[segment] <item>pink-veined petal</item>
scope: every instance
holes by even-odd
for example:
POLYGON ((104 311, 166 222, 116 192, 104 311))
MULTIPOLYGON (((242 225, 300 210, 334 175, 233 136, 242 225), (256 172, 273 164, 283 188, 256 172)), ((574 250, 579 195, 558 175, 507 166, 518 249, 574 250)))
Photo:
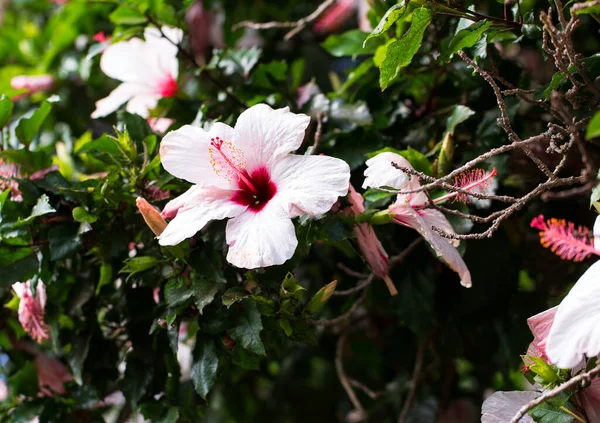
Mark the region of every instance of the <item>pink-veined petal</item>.
POLYGON ((249 172, 260 166, 270 167, 273 162, 282 156, 299 148, 303 141, 306 129, 311 120, 308 115, 291 113, 287 107, 275 110, 265 104, 258 104, 244 111, 239 117, 235 126, 234 144, 245 153, 249 172))
POLYGON ((228 221, 226 231, 226 239, 229 249, 227 256, 227 261, 236 267, 250 269, 282 264, 293 256, 298 243, 295 232, 294 226, 290 218, 278 202, 271 200, 263 209, 256 213, 249 210, 239 216, 228 221))
POLYGON ((394 214, 394 221, 401 224, 408 226, 418 231, 432 247, 438 256, 453 270, 458 273, 461 280, 461 284, 466 287, 471 287, 471 276, 467 267, 459 253, 449 240, 434 232, 431 228, 437 220, 432 220, 433 224, 428 221, 429 215, 425 214, 423 217, 410 206, 396 206, 390 207, 390 212, 394 214))
POLYGON ((591 381, 590 386, 579 391, 578 395, 585 410, 589 422, 600 422, 600 379, 596 378, 591 381))
POLYGON ((379 154, 372 158, 366 161, 367 168, 364 173, 365 179, 362 186, 364 188, 377 188, 386 186, 398 189, 405 189, 411 178, 411 177, 397 168, 393 167, 392 162, 400 166, 412 169, 412 165, 403 157, 395 153, 389 152, 385 152, 379 154))
POLYGON ((546 348, 546 353, 550 360, 560 368, 573 368, 583 360, 584 356, 590 357, 597 356, 600 352, 600 301, 600 262, 596 262, 584 273, 558 307, 554 322, 550 331, 546 348))
POLYGON ((115 111, 123 104, 139 93, 143 93, 146 88, 138 84, 132 83, 122 83, 116 88, 106 97, 96 102, 96 109, 90 116, 95 119, 109 115, 115 111))
MULTIPOLYGON (((524 405, 535 399, 539 395, 534 391, 497 391, 486 399, 482 406, 482 423, 508 423, 524 405)), ((528 414, 519 420, 519 423, 536 423, 528 414)))
POLYGON ((547 360, 546 351, 546 347, 548 335, 552 326, 558 307, 554 307, 535 315, 527 319, 527 323, 534 337, 530 350, 538 353, 533 355, 538 355, 547 360))
MULTIPOLYGON (((456 234, 452 226, 446 217, 441 211, 433 209, 422 209, 419 213, 427 223, 430 227, 434 226, 441 229, 445 232, 451 234, 456 234)), ((456 239, 450 239, 446 238, 448 242, 450 242, 452 246, 456 248, 460 245, 460 241, 456 239)))
POLYGON ((140 93, 142 94, 137 94, 132 97, 127 104, 126 109, 129 113, 137 114, 145 118, 147 118, 149 114, 149 110, 153 109, 157 106, 160 96, 152 93, 140 93))
POLYGON ((347 195, 350 175, 350 169, 347 163, 339 159, 326 156, 312 156, 288 155, 275 162, 272 169, 271 177, 277 188, 277 197, 288 213, 289 217, 296 217, 304 214, 317 215, 323 214, 330 210, 339 197, 347 195))
POLYGON ((167 227, 158 238, 160 245, 176 245, 184 240, 193 236, 207 224, 210 220, 218 220, 239 215, 245 211, 247 207, 230 201, 234 192, 213 187, 197 187, 191 194, 190 190, 184 195, 186 196, 185 203, 178 211, 174 219, 168 223, 167 227))
POLYGON ((217 174, 211 161, 209 150, 211 139, 217 136, 225 140, 231 140, 233 136, 233 129, 222 123, 214 123, 209 133, 201 128, 186 125, 165 135, 160 145, 160 155, 163 166, 170 173, 179 178, 184 179, 190 182, 206 186, 212 185, 222 188, 235 188, 234 182, 217 174))

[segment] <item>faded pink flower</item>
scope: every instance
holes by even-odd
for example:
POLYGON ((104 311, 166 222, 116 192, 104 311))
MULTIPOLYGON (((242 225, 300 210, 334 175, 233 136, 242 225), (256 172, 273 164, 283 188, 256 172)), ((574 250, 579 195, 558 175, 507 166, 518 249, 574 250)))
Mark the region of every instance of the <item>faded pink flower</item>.
POLYGON ((534 339, 530 345, 527 354, 533 356, 540 357, 549 363, 549 359, 546 355, 546 348, 547 338, 553 323, 558 307, 553 307, 553 308, 546 310, 531 317, 527 321, 528 325, 534 337, 534 339))
MULTIPOLYGON (((438 228, 449 234, 454 234, 454 230, 444 214, 438 210, 425 208, 428 202, 427 196, 422 192, 407 194, 399 194, 394 204, 390 206, 388 210, 395 223, 410 227, 418 231, 428 242, 434 250, 438 257, 442 258, 451 269, 458 273, 462 286, 471 287, 471 275, 457 248, 459 244, 458 240, 445 238, 435 231, 434 227, 438 228)), ((401 190, 413 190, 419 188, 420 184, 417 179, 395 168, 392 163, 412 170, 411 164, 403 157, 393 152, 384 152, 366 161, 367 166, 363 188, 370 187, 376 188, 383 187, 389 187, 401 190)))
POLYGON ((20 75, 12 78, 10 82, 13 89, 19 90, 23 89, 27 91, 13 97, 13 100, 17 100, 31 95, 38 92, 45 92, 52 88, 54 81, 53 75, 20 75))
POLYGON ((39 352, 34 359, 38 377, 38 383, 42 394, 50 397, 54 394, 63 395, 66 393, 64 383, 72 380, 72 376, 70 375, 66 366, 60 361, 39 352))
POLYGON ((174 122, 174 119, 160 117, 156 118, 156 117, 146 119, 149 125, 153 131, 160 134, 164 134, 168 129, 174 122))
POLYGON ((179 29, 163 26, 160 30, 153 27, 147 27, 144 32, 145 41, 135 38, 113 44, 106 48, 100 62, 100 67, 106 75, 123 82, 105 98, 96 102, 96 109, 90 117, 95 118, 106 116, 117 110, 123 103, 127 103, 126 110, 131 113, 135 113, 143 117, 147 117, 151 109, 155 108, 160 99, 174 96, 178 89, 177 81, 179 66, 177 58, 177 44, 181 42, 184 33, 179 29))
POLYGON ((190 31, 190 38, 193 52, 197 59, 204 62, 209 53, 212 48, 221 48, 225 46, 222 28, 225 14, 206 9, 201 0, 196 0, 188 9, 185 16, 185 19, 190 31))
POLYGON ((292 219, 306 214, 316 216, 327 213, 339 197, 347 194, 350 174, 349 164, 337 158, 322 156, 306 156, 289 154, 301 146, 310 119, 307 115, 290 113, 288 108, 275 110, 264 104, 258 104, 240 114, 234 129, 222 123, 214 123, 208 133, 200 128, 187 125, 169 133, 163 138, 160 149, 161 162, 168 172, 195 184, 184 194, 168 203, 163 211, 163 216, 173 219, 159 238, 160 245, 175 245, 194 235, 210 221, 230 218, 226 230, 226 241, 229 246, 227 260, 235 266, 249 269, 281 264, 292 257, 298 244, 292 219))
POLYGON ((18 318, 23 328, 36 342, 41 343, 43 339, 48 339, 48 333, 49 329, 44 320, 44 312, 46 301, 46 291, 45 286, 40 279, 36 286, 35 299, 32 295, 30 288, 30 281, 23 283, 19 282, 13 283, 12 288, 20 299, 18 311, 18 318))
MULTIPOLYGON (((354 231, 357 237, 357 242, 360 250, 370 266, 374 274, 378 276, 384 280, 392 296, 398 295, 398 293, 389 275, 388 256, 371 225, 365 222, 354 226, 354 231)), ((352 204, 349 210, 349 214, 355 217, 361 214, 365 211, 363 198, 350 184, 349 188, 348 201, 352 204)))
POLYGON ((19 202, 23 201, 21 193, 18 182, 15 179, 21 178, 20 169, 16 164, 3 162, 0 158, 0 190, 4 191, 9 188, 11 192, 11 200, 19 202))

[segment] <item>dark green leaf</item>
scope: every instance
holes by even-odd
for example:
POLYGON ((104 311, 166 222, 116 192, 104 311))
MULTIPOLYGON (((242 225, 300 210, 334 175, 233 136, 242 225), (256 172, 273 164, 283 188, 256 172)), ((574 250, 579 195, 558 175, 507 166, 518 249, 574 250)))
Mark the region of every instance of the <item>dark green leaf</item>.
POLYGON ((54 208, 50 206, 48 196, 44 193, 37 201, 30 214, 27 218, 18 222, 14 226, 16 227, 28 224, 30 223, 37 217, 56 212, 54 208))
POLYGON ((158 263, 158 259, 156 257, 148 256, 141 256, 127 259, 123 262, 124 266, 118 273, 129 273, 128 277, 127 279, 136 274, 150 269, 154 267, 158 263))
POLYGON ((229 308, 233 304, 242 300, 250 295, 244 288, 240 286, 236 286, 227 290, 222 296, 222 303, 229 308))
POLYGON ((364 43, 370 39, 379 36, 384 33, 395 23, 403 18, 406 12, 409 0, 403 0, 396 4, 389 9, 382 18, 378 24, 373 30, 366 38, 364 43))
POLYGON ((448 118, 446 122, 446 131, 453 135, 455 130, 456 126, 465 121, 470 117, 476 113, 469 108, 465 106, 461 105, 454 106, 451 114, 448 118))
POLYGON ((67 356, 68 362, 70 366, 75 380, 77 384, 82 385, 82 370, 86 359, 88 354, 91 335, 87 336, 83 336, 77 337, 73 340, 70 354, 67 356))
POLYGON ((380 68, 380 85, 382 90, 385 90, 403 67, 408 66, 419 49, 423 39, 424 32, 431 22, 433 15, 429 9, 423 8, 418 8, 413 13, 411 26, 408 31, 402 38, 388 45, 386 50, 385 57, 380 68))
POLYGON ((50 254, 51 260, 60 260, 70 255, 79 249, 82 245, 82 241, 79 232, 80 225, 76 223, 63 223, 52 228, 49 232, 48 236, 50 248, 50 254))
POLYGON ((369 46, 362 48, 368 34, 358 29, 354 29, 339 35, 331 35, 320 45, 329 53, 335 57, 366 55, 373 54, 378 46, 377 43, 369 43, 369 46))
POLYGON ((0 129, 4 127, 8 122, 12 116, 13 104, 10 98, 3 94, 0 97, 0 129))
POLYGON ((247 350, 256 354, 265 355, 265 351, 264 346, 260 337, 260 333, 263 328, 260 314, 257 309, 256 304, 251 300, 247 299, 242 302, 243 308, 236 321, 236 326, 228 331, 228 332, 232 339, 241 344, 247 350))
MULTIPOLYGON (((128 355, 126 362, 126 369, 120 384, 121 389, 125 397, 131 405, 135 408, 141 399, 146 393, 152 381, 153 375, 153 371, 152 366, 148 366, 148 363, 140 358, 135 351, 128 355)), ((139 354, 145 354, 141 350, 139 354)))
POLYGON ((529 411, 529 415, 538 423, 571 423, 575 421, 573 417, 561 409, 557 407, 551 405, 547 403, 543 403, 529 411))
POLYGON ((46 118, 50 112, 52 107, 50 103, 45 100, 38 109, 28 118, 21 118, 16 128, 15 132, 18 138, 24 145, 28 146, 36 135, 40 130, 46 118))
POLYGON ((218 363, 219 361, 214 341, 199 332, 196 337, 196 344, 193 353, 193 360, 191 370, 191 376, 196 392, 204 399, 205 399, 215 383, 217 376, 218 363))
POLYGON ((454 54, 460 50, 474 46, 487 30, 491 27, 492 23, 486 20, 474 23, 468 27, 459 31, 451 40, 446 50, 441 55, 439 59, 442 62, 448 62, 454 54))

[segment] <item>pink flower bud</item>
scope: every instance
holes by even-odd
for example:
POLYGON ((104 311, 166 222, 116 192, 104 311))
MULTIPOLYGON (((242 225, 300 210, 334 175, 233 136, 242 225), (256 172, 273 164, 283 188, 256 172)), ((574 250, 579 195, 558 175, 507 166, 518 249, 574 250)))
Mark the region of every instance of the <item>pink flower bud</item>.
POLYGON ((44 339, 48 339, 48 327, 44 321, 44 311, 46 300, 46 288, 42 281, 38 281, 36 288, 36 292, 35 299, 32 295, 30 288, 30 281, 24 283, 18 282, 11 286, 19 298, 18 318, 24 330, 35 340, 39 343, 44 339))
MULTIPOLYGON (((398 293, 391 279, 388 274, 389 270, 388 263, 388 256, 381 243, 378 239, 371 225, 367 222, 358 224, 354 227, 354 231, 357 237, 358 246, 371 268, 374 274, 378 276, 384 280, 392 296, 398 295, 398 293)), ((348 211, 350 215, 357 216, 365 211, 363 198, 350 184, 348 199, 352 205, 348 211)))
POLYGON ((18 90, 23 89, 28 91, 15 97, 20 98, 33 94, 37 92, 43 92, 49 90, 52 86, 54 82, 54 78, 50 75, 21 75, 11 78, 11 87, 18 90))
POLYGON ((158 210, 151 205, 142 197, 138 197, 136 201, 136 205, 141 213, 145 221, 148 226, 156 236, 160 236, 161 234, 167 226, 167 223, 158 210))

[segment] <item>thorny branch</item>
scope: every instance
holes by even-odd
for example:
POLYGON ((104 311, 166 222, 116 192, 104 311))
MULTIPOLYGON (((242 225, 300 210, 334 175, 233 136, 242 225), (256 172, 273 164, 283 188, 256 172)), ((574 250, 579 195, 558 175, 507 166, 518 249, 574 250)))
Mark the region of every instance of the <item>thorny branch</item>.
POLYGON ((589 383, 596 376, 600 373, 600 364, 597 364, 594 368, 589 371, 576 376, 564 383, 544 393, 540 396, 531 401, 521 408, 509 423, 518 423, 521 418, 526 415, 528 411, 548 400, 571 388, 576 386, 582 382, 586 382, 589 383))
POLYGON ((285 35, 284 40, 288 41, 301 31, 308 25, 317 19, 320 15, 324 13, 327 8, 334 4, 336 0, 326 0, 313 12, 309 15, 294 22, 277 22, 275 21, 263 23, 258 23, 250 21, 244 21, 237 24, 232 27, 232 31, 244 27, 261 30, 262 29, 287 28, 291 28, 291 30, 285 35))

